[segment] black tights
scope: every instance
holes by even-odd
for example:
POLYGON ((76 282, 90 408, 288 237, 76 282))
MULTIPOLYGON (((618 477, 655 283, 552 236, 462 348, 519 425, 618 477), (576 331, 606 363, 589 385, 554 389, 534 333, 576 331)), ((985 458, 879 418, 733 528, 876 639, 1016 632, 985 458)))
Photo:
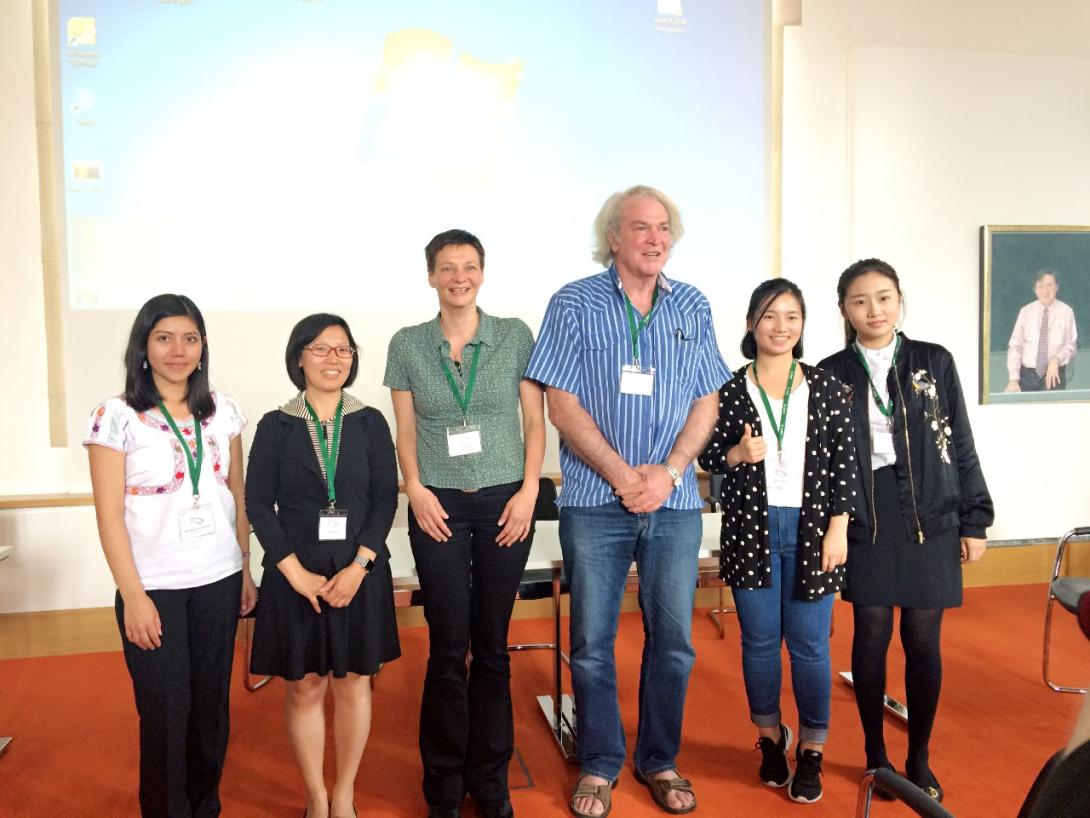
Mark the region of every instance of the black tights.
MULTIPOLYGON (((928 746, 936 713, 941 685, 942 671, 940 640, 943 609, 901 608, 900 634, 906 660, 905 679, 909 717, 908 728, 909 740, 906 772, 913 781, 926 780, 930 775, 928 764, 928 746)), ((891 607, 854 605, 854 633, 851 664, 857 705, 864 733, 867 768, 891 766, 887 756, 883 733, 883 708, 886 685, 886 658, 893 627, 893 611, 891 607)))

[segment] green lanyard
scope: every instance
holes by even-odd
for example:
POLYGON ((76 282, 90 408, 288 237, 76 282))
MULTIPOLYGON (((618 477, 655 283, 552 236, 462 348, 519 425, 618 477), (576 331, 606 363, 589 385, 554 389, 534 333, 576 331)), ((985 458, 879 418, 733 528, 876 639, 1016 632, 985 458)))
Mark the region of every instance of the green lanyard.
POLYGON ((782 444, 785 432, 788 412, 788 406, 797 364, 797 360, 792 360, 786 384, 781 411, 780 423, 777 427, 768 396, 759 381, 756 360, 752 365, 754 377, 757 386, 777 441, 777 452, 782 458, 782 444))
POLYGON ((640 359, 639 346, 639 334, 649 321, 653 313, 654 308, 657 302, 658 292, 657 283, 653 292, 651 307, 646 316, 642 317, 637 323, 635 316, 635 311, 627 294, 624 295, 627 316, 632 344, 633 356, 634 363, 638 364, 640 359))
POLYGON ((463 426, 466 426, 468 408, 471 400, 476 376, 481 344, 473 344, 473 354, 464 396, 460 391, 448 364, 447 357, 440 352, 440 356, 446 378, 456 402, 461 411, 463 419, 463 426))
POLYGON ((317 414, 308 401, 304 400, 306 408, 315 425, 318 438, 320 451, 325 470, 329 507, 334 508, 336 500, 335 483, 339 445, 343 414, 343 395, 338 404, 334 417, 332 440, 327 443, 324 425, 319 419, 317 414))
MULTIPOLYGON (((857 345, 856 351, 867 374, 873 398, 880 412, 884 417, 888 418, 892 417, 894 409, 892 395, 890 397, 888 406, 883 402, 879 393, 874 383, 871 371, 867 363, 865 355, 857 345)), ((891 365, 895 366, 898 353, 901 345, 902 339, 902 335, 897 335, 896 342, 891 365)))
POLYGON ((203 443, 200 423, 195 417, 193 425, 196 448, 196 456, 192 453, 187 440, 183 435, 163 402, 159 400, 158 408, 181 444, 189 466, 189 475, 192 487, 192 495, 194 499, 194 507, 199 503, 199 488, 200 474, 203 461, 203 443))

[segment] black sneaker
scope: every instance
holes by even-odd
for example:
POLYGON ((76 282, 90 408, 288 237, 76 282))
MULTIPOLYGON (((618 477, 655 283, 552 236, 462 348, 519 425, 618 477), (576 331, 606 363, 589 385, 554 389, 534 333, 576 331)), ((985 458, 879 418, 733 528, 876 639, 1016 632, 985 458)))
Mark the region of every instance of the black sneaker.
POLYGON ((791 800, 800 803, 814 803, 820 800, 822 796, 822 785, 820 779, 822 770, 823 754, 815 750, 807 749, 797 754, 795 774, 791 782, 788 794, 791 800))
POLYGON ((762 783, 771 787, 782 788, 791 782, 791 774, 788 759, 788 751, 792 743, 792 733, 789 727, 780 723, 781 738, 778 742, 763 736, 759 738, 756 746, 762 752, 762 761, 759 773, 762 783))

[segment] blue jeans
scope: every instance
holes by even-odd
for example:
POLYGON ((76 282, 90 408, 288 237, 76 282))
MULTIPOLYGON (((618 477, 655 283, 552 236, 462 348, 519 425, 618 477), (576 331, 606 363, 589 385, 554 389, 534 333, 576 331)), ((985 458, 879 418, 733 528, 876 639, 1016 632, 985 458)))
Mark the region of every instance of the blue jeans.
POLYGON ((829 636, 834 595, 830 594, 814 602, 798 598, 798 542, 799 508, 768 507, 768 520, 770 539, 772 588, 734 589, 733 594, 741 629, 744 679, 752 722, 761 728, 780 725, 781 643, 786 640, 791 662, 792 683, 800 722, 799 740, 822 744, 827 741, 830 709, 831 675, 829 636))
POLYGON ((620 608, 630 567, 635 561, 639 575, 639 599, 645 634, 639 689, 639 720, 634 760, 636 769, 645 776, 674 768, 679 747, 686 690, 695 654, 691 642, 691 624, 702 529, 699 510, 676 510, 665 508, 646 514, 631 514, 618 501, 600 507, 561 507, 559 533, 571 597, 571 667, 577 719, 577 752, 582 772, 614 781, 619 774, 627 754, 619 710, 614 649, 620 608))

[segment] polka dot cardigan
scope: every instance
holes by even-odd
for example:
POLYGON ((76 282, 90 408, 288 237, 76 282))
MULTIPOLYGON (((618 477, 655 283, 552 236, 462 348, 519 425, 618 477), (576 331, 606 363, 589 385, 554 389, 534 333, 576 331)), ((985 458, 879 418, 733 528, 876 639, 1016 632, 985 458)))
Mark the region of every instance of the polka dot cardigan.
MULTIPOLYGON (((831 516, 854 512, 855 504, 863 499, 855 458, 850 410, 844 385, 830 374, 799 362, 809 388, 803 497, 798 531, 800 598, 814 600, 839 590, 846 584, 843 565, 828 573, 820 571, 822 540, 831 516)), ((726 454, 741 438, 747 422, 755 435, 763 435, 761 415, 747 393, 745 366, 720 389, 718 418, 710 440, 697 462, 707 471, 724 475, 722 487, 721 578, 734 588, 767 588, 772 586, 765 472, 762 464, 741 463, 733 469, 727 465, 726 454)))

